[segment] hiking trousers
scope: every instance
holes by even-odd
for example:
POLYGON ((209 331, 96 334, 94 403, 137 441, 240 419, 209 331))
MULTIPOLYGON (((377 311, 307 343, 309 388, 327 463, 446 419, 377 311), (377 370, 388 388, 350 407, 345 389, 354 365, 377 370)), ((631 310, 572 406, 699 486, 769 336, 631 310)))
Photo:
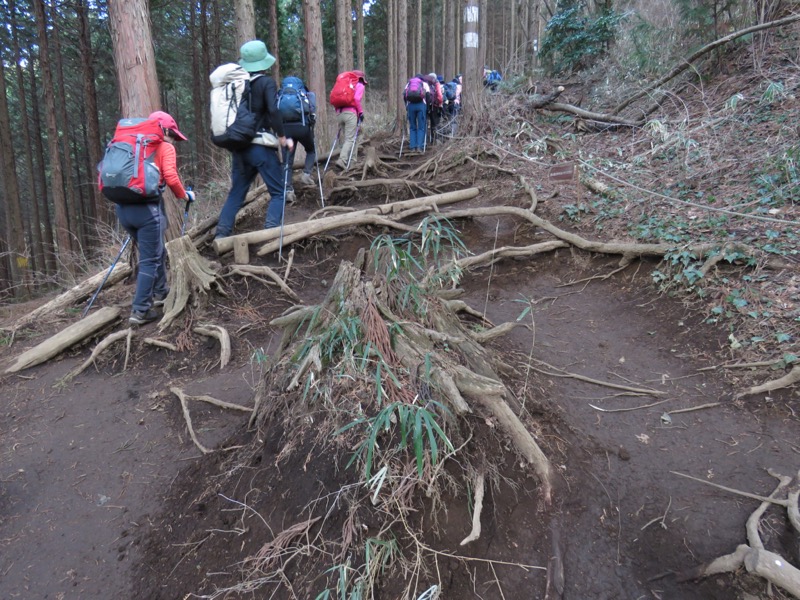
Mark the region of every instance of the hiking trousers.
POLYGON ((116 212, 119 221, 137 245, 139 256, 139 262, 135 293, 132 304, 132 310, 145 313, 152 307, 154 294, 163 297, 168 293, 166 273, 166 255, 164 237, 167 227, 167 220, 161 201, 150 203, 116 205, 116 212))
POLYGON ((427 130, 427 105, 423 102, 408 103, 407 110, 410 131, 409 138, 409 150, 423 150, 425 143, 425 138, 427 130))
POLYGON ((358 148, 355 142, 355 136, 358 122, 358 118, 355 112, 348 110, 343 110, 337 115, 338 131, 338 135, 340 136, 341 146, 339 157, 336 163, 339 168, 343 170, 347 168, 348 159, 352 148, 352 157, 350 160, 350 166, 354 165, 357 160, 358 148))
POLYGON ((231 187, 225 203, 221 211, 216 231, 215 237, 226 237, 232 234, 236 216, 243 203, 252 183, 256 176, 260 174, 267 187, 270 197, 264 228, 278 227, 281 223, 284 207, 284 176, 283 169, 278 157, 277 149, 251 143, 245 150, 232 152, 231 187))
POLYGON ((298 142, 305 148, 306 156, 304 166, 304 173, 311 174, 316 160, 316 153, 314 135, 314 128, 310 125, 303 125, 302 122, 284 122, 284 130, 286 137, 292 138, 295 144, 289 156, 290 165, 293 164, 298 142))

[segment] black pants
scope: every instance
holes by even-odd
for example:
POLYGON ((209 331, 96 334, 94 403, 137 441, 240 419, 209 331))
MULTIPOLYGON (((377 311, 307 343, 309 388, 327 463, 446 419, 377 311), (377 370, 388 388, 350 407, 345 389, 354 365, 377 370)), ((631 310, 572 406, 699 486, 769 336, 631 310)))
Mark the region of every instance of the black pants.
POLYGON ((284 122, 284 129, 285 135, 293 139, 295 143, 295 145, 289 157, 290 164, 293 163, 297 143, 302 144, 306 152, 306 157, 304 167, 304 172, 310 175, 316 160, 316 153, 314 139, 314 129, 313 125, 303 125, 302 122, 284 122))

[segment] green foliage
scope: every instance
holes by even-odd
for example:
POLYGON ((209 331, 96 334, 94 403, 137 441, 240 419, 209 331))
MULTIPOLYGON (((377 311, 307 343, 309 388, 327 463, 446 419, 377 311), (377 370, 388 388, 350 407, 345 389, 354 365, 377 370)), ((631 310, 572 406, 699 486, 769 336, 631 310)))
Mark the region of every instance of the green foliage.
POLYGON ((366 431, 366 435, 359 445, 347 466, 351 465, 360 457, 364 464, 364 477, 369 481, 378 444, 378 437, 387 433, 395 426, 399 428, 398 450, 405 450, 412 446, 417 467, 418 476, 421 477, 425 466, 426 456, 430 456, 430 465, 436 465, 439 458, 439 447, 441 442, 448 450, 453 451, 453 446, 437 420, 439 416, 434 410, 438 409, 442 414, 450 412, 441 403, 431 400, 425 406, 395 402, 387 405, 373 418, 362 417, 339 429, 336 433, 340 434, 350 429, 364 427, 366 431), (428 453, 425 449, 427 443, 428 453))
POLYGON ((376 538, 367 538, 365 545, 364 564, 357 568, 351 567, 349 558, 345 564, 336 565, 325 572, 336 574, 336 584, 333 589, 327 588, 315 597, 315 600, 365 600, 372 597, 370 593, 378 577, 398 556, 399 550, 396 540, 387 541, 376 538))
POLYGON ((626 15, 618 13, 608 6, 595 16, 585 14, 585 8, 582 2, 560 2, 558 11, 551 18, 546 26, 544 40, 541 47, 540 55, 548 71, 553 74, 569 72, 577 68, 588 66, 588 62, 606 53, 615 38, 621 22, 626 19, 626 15))

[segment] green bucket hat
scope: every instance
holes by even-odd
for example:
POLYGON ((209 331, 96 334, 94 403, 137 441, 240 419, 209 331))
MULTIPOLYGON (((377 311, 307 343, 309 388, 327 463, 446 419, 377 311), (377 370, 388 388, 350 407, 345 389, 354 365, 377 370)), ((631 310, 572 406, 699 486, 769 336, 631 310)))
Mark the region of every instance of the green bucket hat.
POLYGON ((257 40, 252 40, 241 46, 239 63, 246 71, 251 72, 266 71, 275 63, 276 59, 268 51, 264 42, 257 40))

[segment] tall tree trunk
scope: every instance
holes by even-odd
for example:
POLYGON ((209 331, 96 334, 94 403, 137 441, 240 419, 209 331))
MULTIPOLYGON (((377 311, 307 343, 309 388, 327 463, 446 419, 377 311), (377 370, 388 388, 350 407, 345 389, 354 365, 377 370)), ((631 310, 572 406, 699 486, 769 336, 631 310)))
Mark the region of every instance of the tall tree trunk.
MULTIPOLYGON (((83 87, 88 142, 87 146, 89 163, 87 170, 91 175, 101 159, 102 144, 100 134, 92 48, 91 43, 91 35, 87 4, 86 0, 76 0, 76 8, 78 15, 83 87)), ((108 202, 104 200, 97 185, 92 185, 91 204, 92 208, 91 215, 103 224, 111 224, 113 215, 108 202)))
POLYGON ((29 290, 29 277, 28 260, 25 241, 25 231, 23 222, 14 148, 7 100, 4 61, 0 60, 0 147, 5 148, 1 155, 3 182, 4 186, 6 221, 6 237, 10 254, 10 278, 14 295, 19 298, 27 297, 29 290))
POLYGON ((431 72, 431 66, 425 63, 424 63, 422 55, 422 46, 423 32, 424 30, 422 17, 423 13, 423 0, 417 0, 416 13, 416 58, 417 62, 416 66, 416 70, 427 73, 431 72))
POLYGON ((514 69, 518 68, 516 58, 517 48, 516 39, 517 17, 517 0, 509 0, 510 6, 510 14, 509 37, 507 59, 507 65, 514 65, 514 69))
POLYGON ((18 90, 19 111, 21 115, 22 141, 27 179, 29 183, 30 213, 30 226, 33 262, 33 268, 43 273, 48 273, 48 267, 46 263, 42 232, 42 226, 36 189, 36 178, 33 165, 33 154, 31 146, 31 138, 28 113, 26 87, 17 26, 15 0, 9 0, 9 8, 13 50, 15 59, 14 63, 18 90))
POLYGON ((463 75, 463 82, 462 103, 470 114, 478 114, 480 107, 479 99, 482 88, 482 69, 479 60, 480 36, 480 24, 481 18, 480 13, 479 0, 467 0, 463 15, 463 25, 464 29, 463 40, 465 69, 463 75))
POLYGON ((364 29, 364 23, 363 2, 360 0, 355 0, 356 4, 355 10, 356 16, 356 41, 357 67, 360 71, 365 71, 364 29))
POLYGON ((86 238, 87 230, 80 208, 76 193, 75 178, 72 154, 72 145, 70 137, 70 121, 67 114, 67 89, 64 75, 59 31, 61 27, 58 21, 59 15, 56 5, 55 0, 50 0, 50 20, 52 24, 52 30, 50 36, 53 42, 53 54, 57 88, 61 93, 55 95, 57 111, 60 122, 59 133, 60 131, 59 142, 63 164, 64 182, 65 186, 64 191, 67 204, 69 225, 73 235, 74 249, 81 253, 86 246, 86 238))
POLYGON ((269 20, 269 42, 267 46, 272 49, 272 53, 275 57, 275 62, 272 68, 273 76, 280 87, 281 79, 281 57, 279 39, 278 6, 278 0, 268 0, 267 4, 269 20))
MULTIPOLYGON (((193 163, 193 171, 198 179, 205 180, 205 175, 207 158, 204 141, 206 136, 203 116, 206 110, 205 93, 205 83, 207 79, 200 49, 203 43, 202 33, 197 24, 197 0, 192 0, 189 23, 189 37, 191 41, 192 61, 192 103, 194 114, 194 140, 196 151, 196 157, 193 163)), ((206 18, 206 12, 201 8, 199 12, 201 20, 206 18)), ((201 6, 205 3, 200 1, 201 6)))
POLYGON ((528 23, 528 39, 525 48, 525 53, 528 58, 528 62, 531 71, 537 67, 539 63, 538 54, 538 50, 541 45, 540 36, 540 26, 541 0, 530 0, 528 7, 529 22, 528 23))
POLYGON ((352 51, 348 51, 352 47, 351 42, 352 33, 351 24, 350 0, 336 0, 335 9, 336 39, 337 69, 339 73, 352 70, 352 51))
POLYGON ((328 117, 325 78, 325 62, 324 58, 320 0, 303 0, 303 14, 305 33, 305 59, 307 67, 307 79, 306 84, 308 89, 316 93, 318 109, 315 127, 315 140, 319 157, 330 148, 331 129, 328 124, 328 117))
POLYGON ((446 17, 444 33, 444 69, 448 75, 448 80, 455 76, 457 72, 456 57, 456 48, 460 42, 455 33, 455 24, 458 13, 455 8, 454 0, 443 0, 443 4, 445 8, 446 17))
POLYGON ((478 62, 480 66, 488 65, 492 69, 496 69, 497 65, 495 64, 490 64, 488 46, 488 21, 487 0, 480 0, 479 7, 480 7, 479 50, 479 55, 478 62))
POLYGON ((405 104, 400 91, 404 89, 405 84, 410 77, 408 59, 408 9, 407 0, 396 0, 397 8, 397 22, 398 26, 397 33, 397 78, 398 92, 396 96, 397 118, 399 123, 404 127, 406 118, 405 104))
POLYGON ((397 86, 398 79, 397 72, 397 0, 388 0, 387 21, 387 47, 386 51, 388 64, 388 91, 387 108, 390 118, 394 113, 395 117, 395 126, 401 124, 395 112, 397 108, 396 98, 399 93, 397 86))
MULTIPOLYGON (((33 172, 32 176, 36 193, 34 200, 39 206, 39 215, 41 222, 46 265, 46 273, 55 274, 58 270, 56 247, 48 200, 48 190, 46 174, 45 153, 43 141, 44 135, 41 122, 38 90, 37 85, 34 48, 29 48, 29 57, 28 66, 31 94, 31 112, 33 123, 31 138, 33 145, 33 172)), ((39 68, 41 72, 41 60, 39 68)))
POLYGON ((455 68, 457 72, 462 73, 465 71, 465 66, 463 54, 463 32, 462 28, 463 20, 463 11, 462 2, 463 2, 465 6, 466 0, 459 1, 455 0, 455 10, 454 14, 455 18, 455 37, 456 41, 455 48, 455 68))
POLYGON ((58 130, 56 118, 56 107, 54 86, 49 61, 49 45, 45 12, 44 0, 33 0, 34 10, 36 19, 40 52, 40 61, 47 128, 52 197, 54 206, 57 250, 59 261, 68 271, 73 272, 76 267, 72 254, 73 248, 72 234, 69 228, 67 202, 64 192, 64 183, 61 165, 58 130))
POLYGON ((255 14, 254 4, 253 0, 234 0, 235 8, 237 51, 245 42, 256 39, 255 14))
MULTIPOLYGON (((109 0, 109 18, 114 49, 116 70, 119 83, 120 101, 122 116, 127 117, 145 116, 160 108, 160 98, 150 20, 146 0, 109 0)), ((174 239, 180 235, 182 211, 169 190, 165 190, 165 209, 169 224, 166 236, 167 241, 174 239)))
MULTIPOLYGON (((213 2, 211 39, 208 45, 213 51, 213 65, 215 66, 221 64, 222 60, 221 55, 221 32, 222 22, 219 6, 220 2, 213 2)), ((205 71, 209 74, 212 72, 212 65, 207 63, 205 71)))

